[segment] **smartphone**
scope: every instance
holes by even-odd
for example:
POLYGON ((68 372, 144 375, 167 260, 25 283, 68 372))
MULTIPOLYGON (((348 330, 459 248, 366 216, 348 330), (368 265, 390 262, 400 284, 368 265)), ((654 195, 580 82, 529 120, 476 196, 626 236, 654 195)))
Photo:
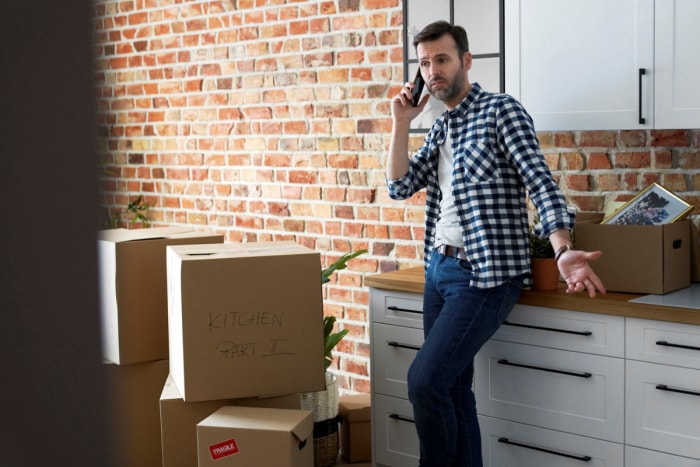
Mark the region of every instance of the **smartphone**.
POLYGON ((425 83, 422 77, 420 67, 417 72, 416 76, 414 80, 414 86, 412 90, 412 105, 417 106, 420 100, 423 90, 425 83))

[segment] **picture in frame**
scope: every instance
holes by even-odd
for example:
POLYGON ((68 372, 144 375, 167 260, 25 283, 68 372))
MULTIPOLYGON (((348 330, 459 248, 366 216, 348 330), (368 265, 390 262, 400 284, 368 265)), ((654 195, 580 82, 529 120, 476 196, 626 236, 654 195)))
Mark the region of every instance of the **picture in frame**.
POLYGON ((626 203, 607 217, 603 219, 602 224, 645 225, 659 225, 668 224, 683 219, 693 210, 692 206, 659 184, 655 183, 647 187, 626 203))

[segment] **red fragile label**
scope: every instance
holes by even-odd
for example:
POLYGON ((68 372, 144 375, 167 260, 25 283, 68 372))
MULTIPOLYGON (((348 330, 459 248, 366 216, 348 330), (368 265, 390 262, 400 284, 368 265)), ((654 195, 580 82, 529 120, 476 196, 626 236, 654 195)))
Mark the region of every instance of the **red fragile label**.
POLYGON ((230 455, 235 454, 239 452, 235 439, 231 437, 231 439, 209 446, 210 453, 213 460, 217 460, 230 455))

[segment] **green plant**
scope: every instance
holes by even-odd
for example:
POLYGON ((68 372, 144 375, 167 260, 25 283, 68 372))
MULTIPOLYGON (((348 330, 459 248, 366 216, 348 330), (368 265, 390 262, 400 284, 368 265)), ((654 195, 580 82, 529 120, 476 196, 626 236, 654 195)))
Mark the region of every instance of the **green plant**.
POLYGON ((332 351, 339 342, 350 332, 347 328, 334 333, 333 330, 336 320, 336 316, 324 316, 324 352, 325 368, 327 371, 333 361, 332 351))
MULTIPOLYGON (((332 352, 339 342, 349 333, 349 329, 343 329, 333 333, 334 326, 336 322, 336 317, 332 316, 324 316, 324 352, 325 368, 327 371, 333 361, 332 352)), ((348 253, 339 258, 329 266, 321 271, 321 285, 330 281, 330 275, 336 271, 347 268, 347 262, 352 259, 367 252, 366 248, 354 252, 348 253)))
POLYGON ((548 239, 543 239, 534 233, 534 226, 539 223, 539 216, 534 216, 533 223, 529 228, 529 236, 530 254, 532 258, 554 258, 555 253, 551 244, 548 239))
POLYGON ((120 227, 128 223, 129 224, 141 223, 141 226, 145 228, 150 226, 150 222, 147 216, 147 213, 150 208, 150 206, 140 194, 137 198, 129 202, 125 211, 128 213, 126 220, 123 216, 123 210, 118 211, 116 214, 105 219, 103 223, 103 228, 108 229, 112 229, 120 227))

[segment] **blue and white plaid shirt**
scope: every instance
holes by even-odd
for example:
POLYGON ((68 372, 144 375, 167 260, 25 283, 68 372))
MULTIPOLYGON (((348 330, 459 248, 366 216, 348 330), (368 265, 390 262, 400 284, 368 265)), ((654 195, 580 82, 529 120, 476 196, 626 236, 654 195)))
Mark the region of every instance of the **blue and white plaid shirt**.
POLYGON ((440 214, 439 204, 441 195, 438 179, 439 146, 446 141, 446 131, 451 131, 453 156, 452 190, 456 201, 464 245, 473 271, 471 286, 482 288, 494 287, 517 275, 526 274, 525 285, 531 285, 527 205, 526 191, 537 210, 541 221, 535 231, 545 238, 559 228, 571 229, 575 218, 567 209, 565 199, 544 161, 531 117, 517 100, 506 94, 494 94, 485 91, 475 82, 468 96, 452 111, 446 111, 435 121, 419 151, 411 158, 408 174, 399 179, 386 181, 392 199, 406 199, 426 187, 426 224, 424 246, 424 257, 426 268, 434 248, 436 224, 440 214))

